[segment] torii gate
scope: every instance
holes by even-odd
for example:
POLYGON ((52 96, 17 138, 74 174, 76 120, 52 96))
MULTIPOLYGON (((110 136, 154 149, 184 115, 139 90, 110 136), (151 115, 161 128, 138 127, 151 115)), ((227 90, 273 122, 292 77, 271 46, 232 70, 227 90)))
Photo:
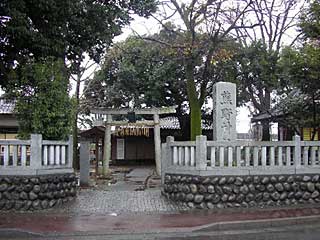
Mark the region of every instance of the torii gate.
MULTIPOLYGON (((142 125, 154 126, 154 137, 155 153, 156 171, 159 176, 161 172, 161 147, 160 128, 159 115, 164 114, 175 113, 177 106, 170 106, 172 107, 156 108, 137 109, 123 108, 118 109, 110 108, 112 109, 104 108, 97 108, 89 110, 91 113, 96 114, 106 115, 104 145, 103 168, 103 175, 106 176, 109 174, 109 164, 111 157, 111 126, 120 126, 128 124, 128 122, 120 121, 112 121, 112 115, 126 115, 133 112, 137 115, 153 115, 153 121, 144 121, 142 125)), ((141 126, 141 123, 130 123, 131 127, 137 125, 141 126)))

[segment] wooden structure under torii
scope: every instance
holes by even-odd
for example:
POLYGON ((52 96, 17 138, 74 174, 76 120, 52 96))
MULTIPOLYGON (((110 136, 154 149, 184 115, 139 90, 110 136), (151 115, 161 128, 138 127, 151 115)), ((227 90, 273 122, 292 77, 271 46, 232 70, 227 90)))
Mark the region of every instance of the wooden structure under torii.
POLYGON ((130 126, 142 126, 140 125, 149 126, 154 126, 154 139, 155 153, 156 171, 159 176, 161 172, 161 149, 160 126, 159 115, 164 114, 176 113, 176 106, 171 107, 157 108, 136 109, 124 108, 118 109, 110 108, 112 109, 104 108, 99 108, 91 109, 90 113, 102 115, 106 115, 105 130, 104 145, 103 168, 103 174, 104 176, 108 175, 109 171, 109 164, 111 157, 111 126, 122 126, 128 124, 128 121, 112 121, 112 115, 128 115, 128 117, 138 115, 153 115, 153 121, 145 121, 138 123, 130 121, 130 126))

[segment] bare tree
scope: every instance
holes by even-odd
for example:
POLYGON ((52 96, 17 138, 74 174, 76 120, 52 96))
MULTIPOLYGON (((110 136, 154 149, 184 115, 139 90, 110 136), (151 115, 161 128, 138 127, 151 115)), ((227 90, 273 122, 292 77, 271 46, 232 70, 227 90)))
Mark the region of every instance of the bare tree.
POLYGON ((189 1, 165 0, 160 5, 161 13, 153 16, 169 34, 177 34, 183 36, 183 42, 175 43, 159 41, 159 40, 147 38, 146 39, 170 46, 176 51, 184 65, 188 99, 190 111, 191 123, 191 139, 194 140, 196 136, 201 134, 201 108, 208 93, 208 84, 213 79, 209 77, 209 71, 212 60, 220 44, 224 42, 232 32, 238 29, 245 29, 255 27, 256 23, 245 22, 242 17, 254 9, 251 6, 254 1, 248 0, 193 0, 189 1), (168 28, 166 24, 169 21, 173 21, 176 25, 181 26, 175 29, 168 28))
MULTIPOLYGON (((253 81, 249 78, 243 78, 241 84, 244 92, 249 96, 250 100, 254 107, 255 114, 259 113, 270 112, 272 100, 272 92, 275 88, 276 82, 277 63, 279 59, 280 52, 283 45, 293 45, 297 40, 299 35, 294 29, 297 25, 298 19, 304 4, 306 0, 256 0, 258 1, 253 1, 250 7, 252 11, 242 15, 241 20, 242 24, 247 24, 248 20, 252 24, 257 24, 258 26, 250 29, 244 28, 236 28, 235 34, 245 47, 249 47, 253 43, 260 42, 266 49, 268 57, 267 60, 268 62, 267 69, 268 75, 256 82, 253 81)), ((262 139, 265 140, 270 140, 269 120, 262 121, 263 130, 262 139)))
POLYGON ((76 69, 75 74, 71 75, 71 79, 73 80, 75 84, 74 105, 74 112, 72 128, 73 132, 73 164, 74 168, 79 169, 80 166, 78 160, 78 153, 77 149, 78 145, 78 124, 80 108, 80 92, 81 86, 84 82, 88 82, 98 67, 96 63, 91 60, 88 60, 84 62, 83 66, 80 65, 80 62, 76 67, 76 69))

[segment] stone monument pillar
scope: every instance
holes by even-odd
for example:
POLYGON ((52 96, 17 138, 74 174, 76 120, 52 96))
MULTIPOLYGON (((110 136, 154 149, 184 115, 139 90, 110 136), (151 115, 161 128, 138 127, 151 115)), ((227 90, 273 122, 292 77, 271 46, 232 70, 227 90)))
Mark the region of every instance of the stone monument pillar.
POLYGON ((231 141, 236 140, 236 85, 232 83, 226 82, 217 82, 213 87, 213 141, 231 141))
POLYGON ((90 142, 86 141, 81 141, 80 144, 80 186, 89 186, 90 172, 90 142))

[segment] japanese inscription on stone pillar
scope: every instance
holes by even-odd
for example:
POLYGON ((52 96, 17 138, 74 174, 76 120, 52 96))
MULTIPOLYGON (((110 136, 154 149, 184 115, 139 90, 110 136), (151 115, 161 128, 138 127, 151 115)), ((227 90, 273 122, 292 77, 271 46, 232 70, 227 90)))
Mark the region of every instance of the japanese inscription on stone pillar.
POLYGON ((214 85, 213 90, 213 139, 217 141, 229 141, 236 140, 236 85, 232 83, 223 82, 219 82, 214 85))

